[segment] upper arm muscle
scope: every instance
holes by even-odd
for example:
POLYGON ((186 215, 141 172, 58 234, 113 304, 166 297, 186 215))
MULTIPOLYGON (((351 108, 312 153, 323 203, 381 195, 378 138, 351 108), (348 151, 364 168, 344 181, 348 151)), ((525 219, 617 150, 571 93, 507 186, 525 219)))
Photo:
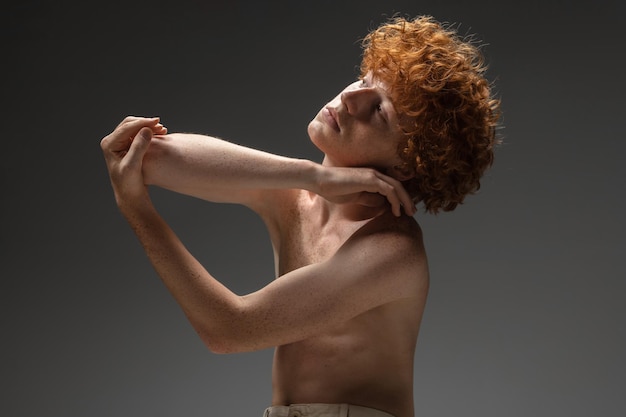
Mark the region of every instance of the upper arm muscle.
POLYGON ((259 291, 242 297, 241 309, 233 320, 232 336, 234 350, 252 350, 289 343, 306 338, 381 305, 403 298, 418 296, 427 278, 424 259, 407 238, 377 239, 373 237, 365 237, 356 241, 349 241, 332 257, 326 261, 306 266, 284 275, 259 291))

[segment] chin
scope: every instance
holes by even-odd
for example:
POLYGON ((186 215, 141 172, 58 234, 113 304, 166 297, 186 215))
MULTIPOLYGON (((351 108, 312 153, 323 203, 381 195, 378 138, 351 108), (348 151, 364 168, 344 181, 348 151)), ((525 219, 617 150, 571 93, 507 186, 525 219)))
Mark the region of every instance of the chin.
POLYGON ((324 126, 317 119, 313 119, 308 125, 307 130, 308 135, 311 141, 319 148, 319 141, 324 135, 323 131, 324 126))
POLYGON ((311 141, 319 150, 325 154, 332 151, 341 141, 339 133, 332 129, 322 118, 319 113, 314 119, 309 122, 307 129, 308 134, 311 141))

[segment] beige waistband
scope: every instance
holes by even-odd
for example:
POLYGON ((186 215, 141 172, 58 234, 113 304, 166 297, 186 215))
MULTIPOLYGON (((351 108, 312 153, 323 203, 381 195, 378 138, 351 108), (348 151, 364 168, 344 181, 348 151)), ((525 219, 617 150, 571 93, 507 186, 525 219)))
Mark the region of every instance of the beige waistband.
POLYGON ((271 406, 265 410, 263 417, 395 417, 390 414, 382 411, 371 408, 347 404, 294 404, 287 406, 271 406))

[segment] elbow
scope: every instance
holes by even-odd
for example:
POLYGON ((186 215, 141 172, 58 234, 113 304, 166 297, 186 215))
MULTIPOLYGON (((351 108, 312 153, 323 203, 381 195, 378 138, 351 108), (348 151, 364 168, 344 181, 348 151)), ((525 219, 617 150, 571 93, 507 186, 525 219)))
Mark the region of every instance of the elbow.
POLYGON ((217 354, 227 354, 238 353, 241 351, 237 349, 235 344, 229 342, 224 338, 212 336, 200 336, 203 342, 210 352, 217 354))
POLYGON ((238 297, 234 302, 220 312, 215 312, 207 315, 215 317, 211 320, 206 320, 207 314, 206 313, 194 316, 188 315, 191 323, 205 346, 212 352, 218 354, 225 354, 249 352, 263 348, 262 344, 263 332, 259 332, 259 326, 256 320, 254 320, 255 314, 246 308, 242 298, 238 297))
POLYGON ((237 337, 237 333, 231 330, 233 329, 215 329, 209 330, 205 329, 197 331, 200 338, 209 351, 216 354, 227 354, 247 352, 255 349, 250 344, 246 342, 248 340, 241 337, 237 337))

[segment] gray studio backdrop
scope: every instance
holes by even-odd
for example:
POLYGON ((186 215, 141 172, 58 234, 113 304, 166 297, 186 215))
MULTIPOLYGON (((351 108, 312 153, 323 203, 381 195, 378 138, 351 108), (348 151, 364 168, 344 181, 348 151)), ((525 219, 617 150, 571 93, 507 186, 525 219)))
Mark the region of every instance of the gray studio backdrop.
MULTIPOLYGON (((116 208, 98 143, 126 115, 159 115, 171 131, 189 131, 217 135, 242 144, 290 156, 320 160, 321 155, 307 140, 306 125, 319 108, 356 77, 360 54, 358 40, 390 14, 430 14, 484 40, 491 78, 503 103, 503 143, 480 191, 455 212, 432 216, 419 213, 430 258, 432 287, 415 360, 416 416, 625 416, 625 291, 624 152, 624 79, 618 56, 623 53, 623 2, 597 1, 580 4, 557 1, 395 1, 231 2, 87 2, 77 3, 22 1, 3 7, 1 28, 3 53, 2 99, 1 230, 2 342, 0 346, 0 416, 258 416, 270 401, 271 350, 227 356, 208 353, 155 273, 116 208)), ((242 207, 216 205, 152 189, 158 208, 201 262, 236 293, 255 290, 273 278, 270 242, 259 220, 242 207)))

